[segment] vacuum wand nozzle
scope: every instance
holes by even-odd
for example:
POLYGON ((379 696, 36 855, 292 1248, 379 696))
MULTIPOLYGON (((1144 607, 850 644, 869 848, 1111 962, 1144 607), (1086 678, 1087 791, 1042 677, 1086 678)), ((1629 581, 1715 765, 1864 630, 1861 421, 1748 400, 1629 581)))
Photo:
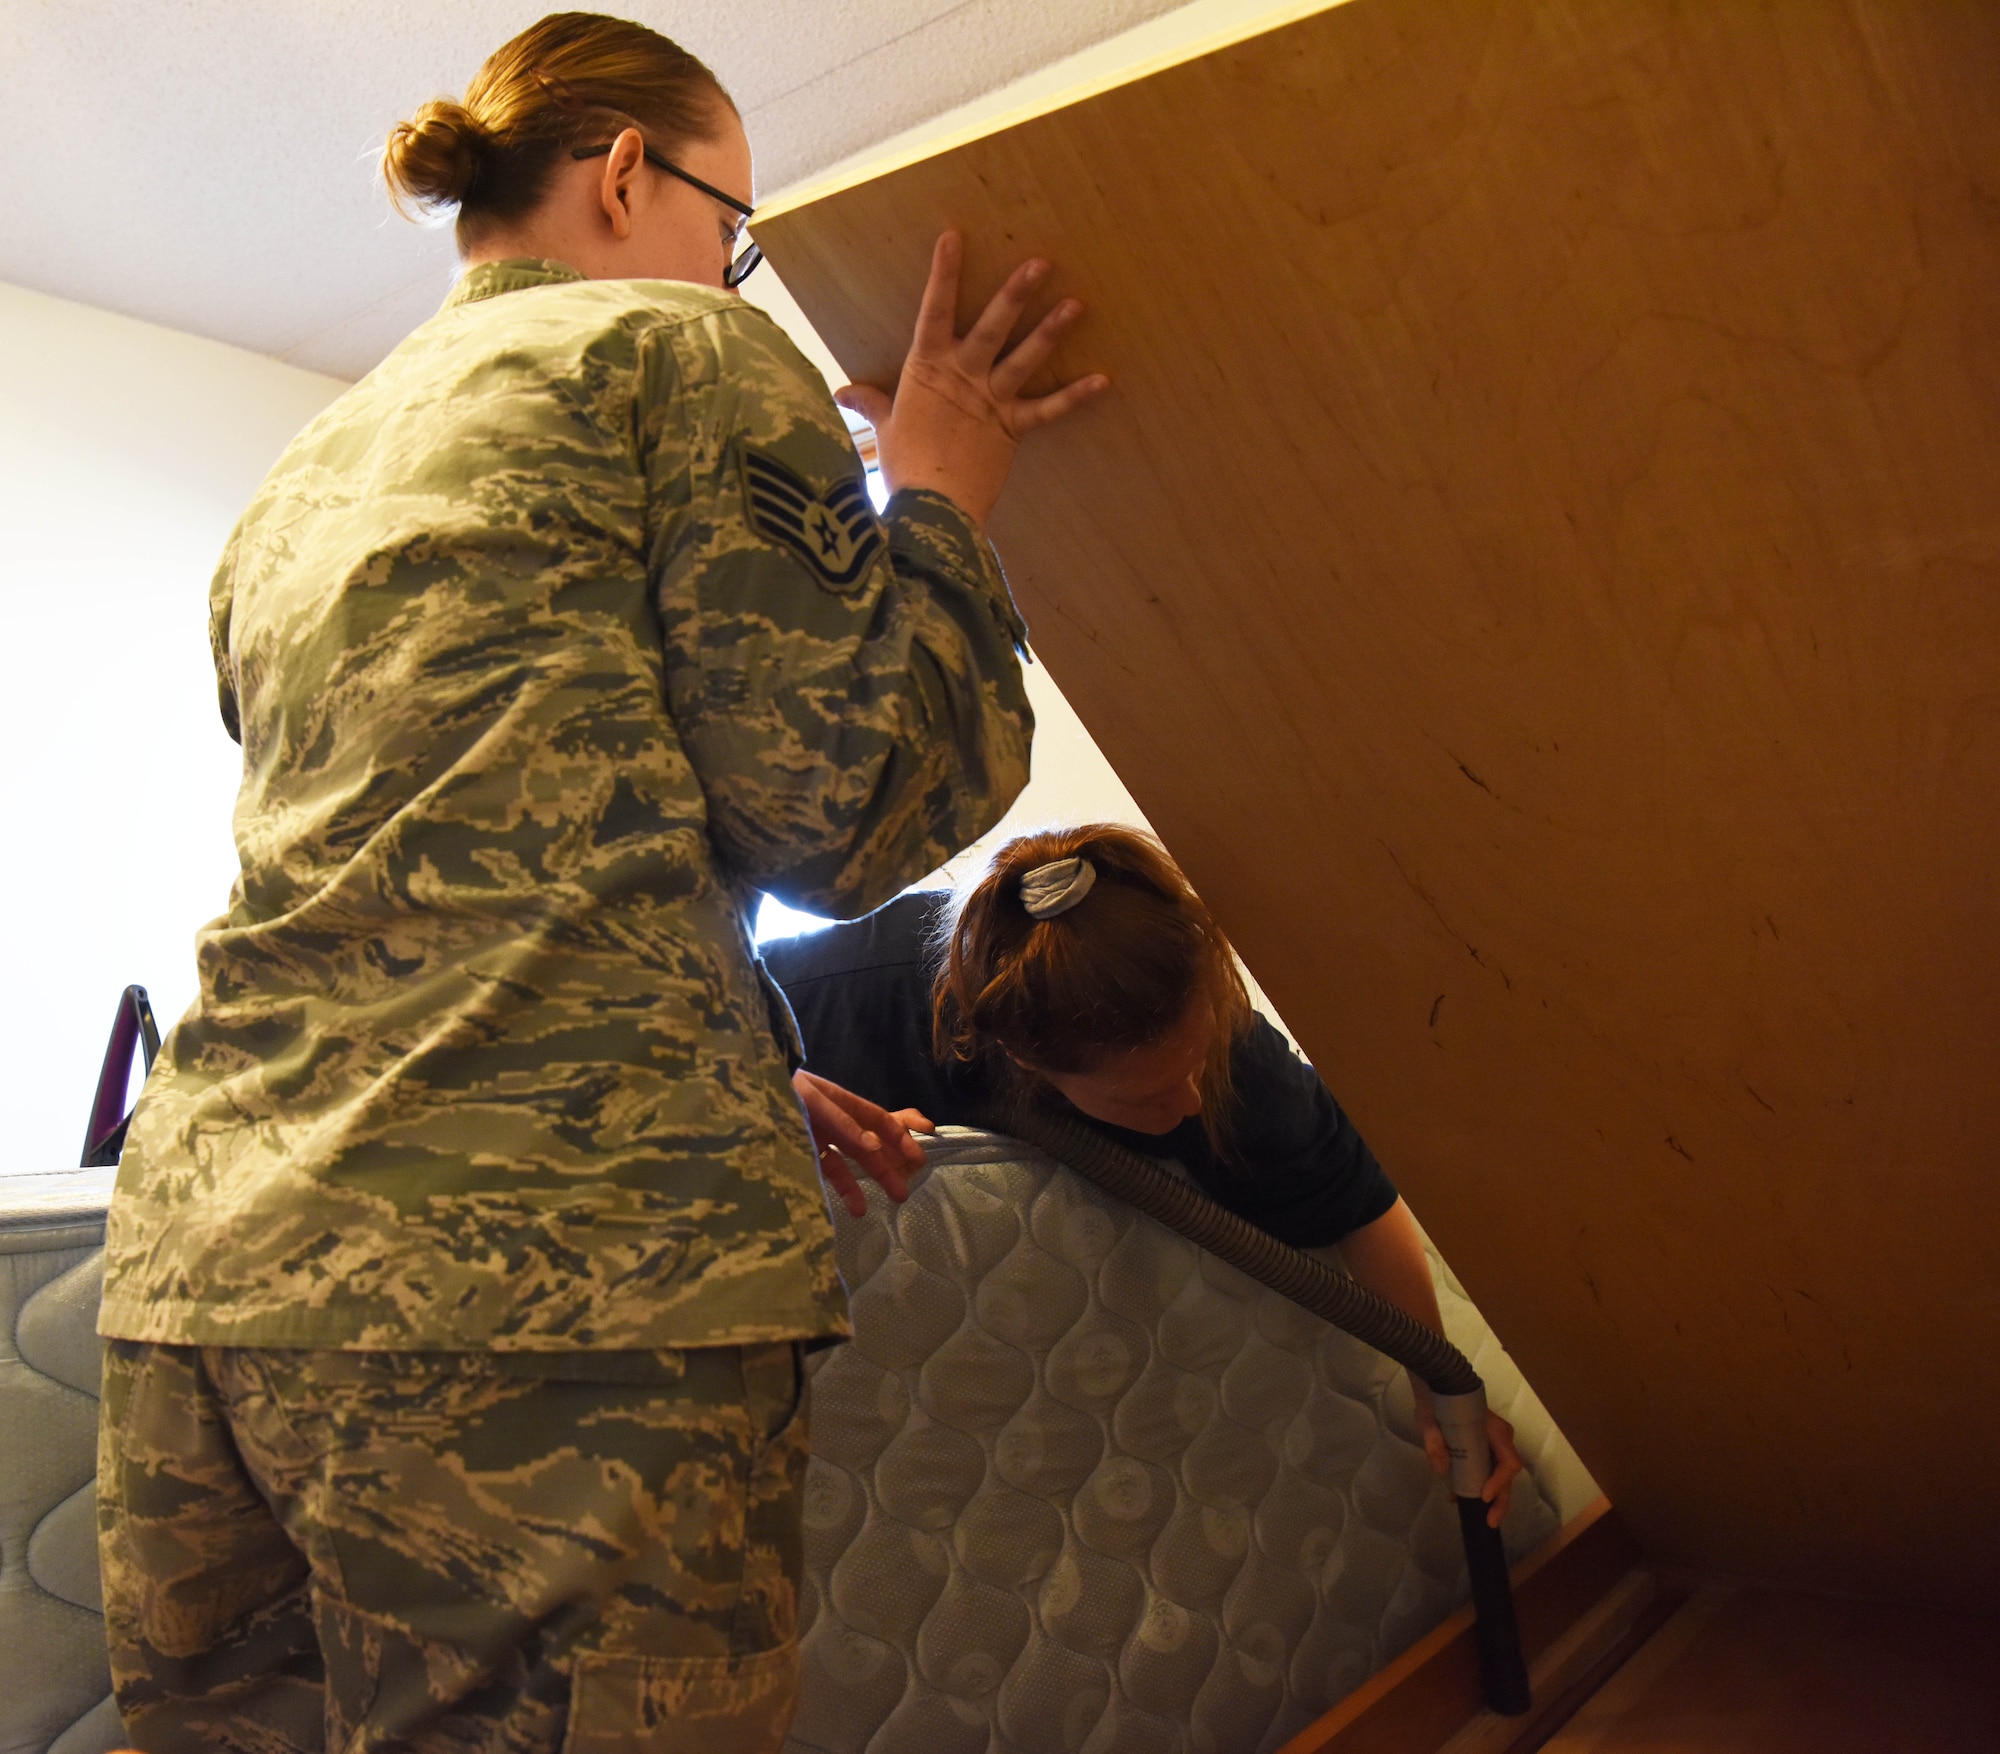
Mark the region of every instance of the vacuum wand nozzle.
POLYGON ((1521 1715, 1531 1707, 1529 1681, 1517 1627, 1504 1547, 1499 1531, 1488 1525, 1488 1505, 1480 1494, 1492 1471, 1492 1453, 1486 1430, 1487 1408, 1483 1386, 1462 1394, 1432 1394, 1432 1406, 1449 1453, 1448 1481, 1457 1505, 1475 1611, 1474 1629, 1485 1699, 1492 1710, 1503 1715, 1521 1715))

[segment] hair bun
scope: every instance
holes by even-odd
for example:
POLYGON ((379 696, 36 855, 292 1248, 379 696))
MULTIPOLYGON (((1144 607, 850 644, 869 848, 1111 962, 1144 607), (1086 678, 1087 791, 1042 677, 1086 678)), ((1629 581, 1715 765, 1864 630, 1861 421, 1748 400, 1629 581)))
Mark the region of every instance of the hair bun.
POLYGON ((391 130, 384 147, 383 174, 398 205, 434 209, 458 204, 471 188, 479 169, 487 134, 475 117, 457 100, 442 98, 425 103, 411 120, 400 122, 391 130))

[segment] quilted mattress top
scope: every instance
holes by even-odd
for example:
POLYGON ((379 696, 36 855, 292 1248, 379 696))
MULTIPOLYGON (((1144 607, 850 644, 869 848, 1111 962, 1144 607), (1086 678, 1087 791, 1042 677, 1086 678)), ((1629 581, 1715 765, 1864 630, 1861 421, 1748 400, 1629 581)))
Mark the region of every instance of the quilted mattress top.
MULTIPOLYGON (((949 1129, 932 1149, 929 1172, 900 1210, 872 1189, 865 1219, 836 1214, 839 1261, 851 1295, 856 1339, 816 1359, 806 1519, 805 1684, 791 1754, 953 1754, 1274 1749, 1447 1614, 1465 1594, 1455 1511, 1418 1447, 1406 1379, 1377 1354, 1019 1142, 949 1129)), ((1473 1354, 1532 1457, 1561 1442, 1468 1303, 1450 1297, 1452 1337, 1473 1354)), ((1504 1531, 1516 1555, 1558 1526, 1530 1465, 1504 1531)))

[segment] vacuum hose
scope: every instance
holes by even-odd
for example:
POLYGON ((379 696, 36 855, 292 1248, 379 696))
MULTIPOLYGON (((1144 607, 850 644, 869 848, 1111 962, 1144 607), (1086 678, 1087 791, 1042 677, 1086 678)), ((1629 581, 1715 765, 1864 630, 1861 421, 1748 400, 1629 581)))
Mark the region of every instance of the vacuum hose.
POLYGON ((1078 1120, 1032 1102, 1019 1103, 995 1129, 1042 1149, 1101 1188, 1402 1365, 1426 1384, 1450 1454, 1449 1484, 1456 1499, 1475 1609, 1475 1635, 1486 1702, 1497 1713, 1516 1716, 1529 1710, 1530 1696, 1501 1536, 1486 1521, 1487 1506, 1479 1494, 1491 1471, 1484 1386, 1469 1360, 1446 1338, 1322 1262, 1281 1241, 1213 1201, 1199 1189, 1078 1120))

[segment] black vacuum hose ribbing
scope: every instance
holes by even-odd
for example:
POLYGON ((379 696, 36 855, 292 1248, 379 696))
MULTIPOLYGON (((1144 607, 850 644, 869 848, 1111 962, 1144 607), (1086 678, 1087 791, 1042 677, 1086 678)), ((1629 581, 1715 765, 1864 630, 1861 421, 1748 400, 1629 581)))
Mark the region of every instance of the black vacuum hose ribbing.
MULTIPOLYGON (((1483 1395, 1483 1383, 1468 1359, 1450 1341, 1324 1263, 1282 1242, 1215 1202, 1194 1186, 1075 1119, 1031 1102, 1018 1104, 994 1129, 1039 1147, 1104 1190, 1401 1364, 1439 1396, 1483 1395)), ((1455 1496, 1475 1613, 1474 1632, 1485 1702, 1497 1714, 1515 1716, 1531 1708, 1528 1673, 1520 1641, 1502 1538, 1486 1521, 1489 1506, 1478 1497, 1455 1496)))

